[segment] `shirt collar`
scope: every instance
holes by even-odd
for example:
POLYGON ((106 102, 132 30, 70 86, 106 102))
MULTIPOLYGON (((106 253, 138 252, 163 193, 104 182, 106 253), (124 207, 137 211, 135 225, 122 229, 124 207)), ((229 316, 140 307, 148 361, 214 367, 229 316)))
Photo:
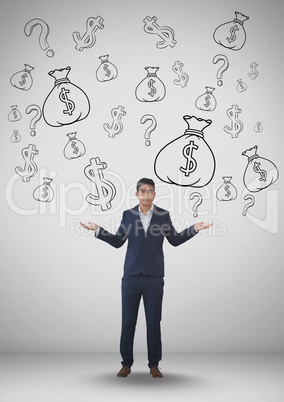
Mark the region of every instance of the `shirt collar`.
MULTIPOLYGON (((153 213, 153 209, 154 205, 152 203, 152 207, 148 210, 146 215, 150 213, 153 213)), ((138 211, 139 213, 143 213, 141 209, 139 203, 138 205, 138 211)))

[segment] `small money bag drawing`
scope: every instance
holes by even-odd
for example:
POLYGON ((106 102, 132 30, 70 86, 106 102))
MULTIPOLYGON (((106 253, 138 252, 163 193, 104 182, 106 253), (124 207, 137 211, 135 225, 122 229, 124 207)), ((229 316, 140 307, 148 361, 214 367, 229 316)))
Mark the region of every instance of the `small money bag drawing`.
POLYGON ((12 75, 11 79, 10 80, 11 85, 19 89, 26 91, 30 89, 33 83, 33 78, 32 80, 31 71, 35 68, 27 64, 24 64, 24 69, 12 75))
POLYGON ((243 22, 250 18, 237 11, 236 11, 234 20, 223 24, 217 27, 213 34, 213 39, 214 37, 215 42, 229 49, 237 51, 243 47, 246 41, 246 33, 244 27, 243 22))
POLYGON ((22 116, 20 112, 17 108, 17 105, 12 105, 11 107, 12 109, 9 114, 8 116, 8 120, 11 122, 15 122, 21 120, 22 116))
POLYGON ((38 201, 45 202, 49 202, 53 200, 54 196, 54 191, 51 186, 50 184, 53 179, 45 177, 43 178, 44 182, 44 183, 39 186, 34 190, 33 194, 33 198, 38 201))
POLYGON ((69 67, 54 70, 47 73, 55 79, 54 86, 48 95, 44 102, 42 109, 44 119, 48 125, 55 127, 60 127, 64 125, 68 125, 86 118, 90 111, 90 102, 85 92, 80 88, 71 82, 67 77, 72 67, 68 66, 69 67))
POLYGON ((162 100, 165 96, 166 92, 166 89, 162 81, 158 78, 156 74, 160 67, 144 67, 147 72, 147 76, 140 82, 136 88, 135 93, 136 98, 140 101, 145 102, 153 102, 162 100))
POLYGON ((247 156, 248 160, 248 163, 244 172, 243 179, 244 184, 247 189, 251 192, 257 192, 262 190, 268 187, 272 184, 278 180, 279 174, 278 170, 274 163, 269 160, 259 156, 257 153, 258 146, 257 145, 241 153, 243 156, 247 156))
POLYGON ((13 134, 10 138, 10 141, 16 143, 16 142, 20 142, 21 141, 21 137, 18 132, 20 130, 13 130, 13 134))
POLYGON ((216 195, 217 199, 221 201, 229 201, 233 200, 237 198, 237 190, 235 186, 231 183, 232 176, 223 176, 222 178, 224 181, 220 187, 218 189, 216 195))
POLYGON ((237 82, 238 82, 237 89, 238 92, 244 92, 247 88, 247 84, 242 81, 242 79, 238 79, 237 82))
POLYGON ((181 186, 189 186, 198 188, 206 186, 213 178, 216 164, 214 155, 211 149, 205 140, 203 130, 210 125, 213 121, 186 115, 182 116, 188 125, 188 127, 183 135, 170 142, 161 149, 157 155, 154 162, 154 171, 158 178, 167 183, 174 184, 181 186))
POLYGON ((257 122, 257 123, 253 130, 258 133, 263 131, 263 128, 261 122, 257 122))
POLYGON ((103 55, 98 58, 102 61, 96 72, 96 78, 101 82, 109 81, 116 78, 118 75, 118 71, 115 65, 111 63, 108 59, 109 55, 103 55))
POLYGON ((213 94, 213 92, 215 89, 215 88, 207 86, 205 87, 206 91, 206 92, 197 98, 195 104, 196 108, 201 110, 208 111, 212 111, 216 108, 217 104, 216 100, 213 94))
POLYGON ((64 156, 68 159, 74 159, 84 155, 86 151, 85 145, 79 140, 76 138, 77 132, 73 132, 66 135, 70 138, 64 149, 64 156))

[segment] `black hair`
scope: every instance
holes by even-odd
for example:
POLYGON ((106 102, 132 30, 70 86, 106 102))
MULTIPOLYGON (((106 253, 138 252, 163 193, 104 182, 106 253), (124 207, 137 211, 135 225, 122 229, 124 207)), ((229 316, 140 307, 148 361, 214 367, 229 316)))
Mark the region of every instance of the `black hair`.
POLYGON ((140 187, 144 184, 151 185, 155 191, 155 184, 153 180, 149 178, 141 178, 137 183, 136 190, 137 188, 137 192, 138 192, 140 187))

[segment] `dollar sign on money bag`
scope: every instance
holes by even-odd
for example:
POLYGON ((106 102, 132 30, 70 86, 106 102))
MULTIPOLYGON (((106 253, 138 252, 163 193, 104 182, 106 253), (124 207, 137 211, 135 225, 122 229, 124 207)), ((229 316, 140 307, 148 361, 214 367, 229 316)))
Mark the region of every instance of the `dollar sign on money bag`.
POLYGON ((248 160, 248 163, 244 172, 243 179, 244 184, 247 189, 251 192, 257 192, 262 190, 268 187, 272 184, 278 180, 279 174, 278 170, 274 163, 269 160, 259 156, 257 153, 258 146, 257 145, 241 153, 243 156, 247 156, 248 160))
POLYGON ((237 11, 235 13, 235 19, 229 22, 223 24, 217 27, 213 34, 213 39, 214 37, 215 42, 221 45, 226 48, 237 51, 243 47, 246 41, 246 33, 244 27, 244 23, 249 17, 237 11))
POLYGON ((33 83, 33 78, 32 80, 31 71, 35 68, 27 64, 24 64, 24 69, 12 75, 11 79, 10 80, 11 85, 19 89, 26 91, 30 89, 33 83))
POLYGON ((21 137, 18 132, 20 130, 13 130, 13 134, 10 138, 10 141, 14 143, 19 142, 21 141, 21 137))
POLYGON ((162 81, 158 78, 156 74, 160 67, 145 67, 146 72, 147 70, 147 75, 137 86, 135 91, 135 95, 138 100, 142 102, 151 102, 160 101, 164 98, 166 93, 166 89, 162 81))
POLYGON ((72 67, 68 67, 51 71, 47 73, 55 79, 54 86, 53 88, 45 100, 43 106, 42 111, 44 119, 48 125, 55 127, 59 127, 70 124, 85 119, 88 115, 90 111, 90 102, 85 92, 81 88, 70 82, 68 75, 72 67))
POLYGON ((51 186, 50 184, 53 179, 45 177, 43 178, 44 182, 44 183, 39 186, 34 190, 33 194, 33 198, 38 201, 43 202, 49 202, 53 200, 54 196, 54 191, 51 186))
POLYGON ((217 190, 216 196, 218 200, 223 201, 230 201, 236 199, 237 195, 237 190, 235 186, 231 183, 232 176, 225 176, 223 177, 222 177, 224 181, 220 187, 217 190))
POLYGON ((158 178, 164 182, 181 186, 188 186, 198 188, 206 186, 213 178, 215 170, 215 158, 211 149, 205 140, 203 130, 210 125, 213 121, 186 115, 183 117, 188 126, 183 135, 170 142, 161 149, 157 155, 154 162, 154 171, 158 178))
POLYGON ((197 98, 195 104, 196 108, 201 110, 208 111, 212 111, 216 109, 217 103, 215 98, 213 94, 214 88, 207 86, 205 87, 206 91, 206 92, 197 98))
POLYGON ((77 132, 73 132, 66 135, 70 138, 64 149, 64 156, 68 159, 74 159, 84 155, 86 151, 85 145, 79 140, 76 138, 77 132))
POLYGON ((101 63, 96 72, 96 78, 101 82, 109 81, 116 78, 118 74, 118 72, 116 66, 110 62, 109 61, 108 59, 109 55, 104 55, 99 57, 101 61, 101 63))
POLYGON ((17 105, 12 105, 11 107, 12 109, 9 114, 8 116, 8 120, 11 122, 15 122, 20 120, 22 117, 22 116, 18 109, 17 110, 17 105))
POLYGON ((84 168, 84 172, 87 178, 95 184, 95 190, 96 194, 89 193, 86 197, 86 201, 92 205, 96 206, 100 206, 102 211, 104 211, 111 208, 111 202, 114 198, 116 194, 116 189, 112 182, 104 178, 104 171, 107 167, 106 163, 101 161, 99 157, 95 157, 90 159, 90 164, 84 168))

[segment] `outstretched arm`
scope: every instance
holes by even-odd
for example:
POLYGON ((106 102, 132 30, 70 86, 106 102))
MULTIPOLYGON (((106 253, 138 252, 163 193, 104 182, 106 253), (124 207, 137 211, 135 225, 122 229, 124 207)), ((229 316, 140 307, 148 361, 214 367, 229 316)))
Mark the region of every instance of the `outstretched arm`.
POLYGON ((88 230, 92 230, 96 232, 95 233, 96 237, 106 242, 112 246, 116 248, 118 248, 122 246, 125 242, 127 238, 127 234, 124 228, 123 218, 120 225, 116 233, 117 234, 113 234, 104 229, 98 225, 89 221, 87 225, 81 222, 80 221, 81 226, 88 230))
POLYGON ((203 222, 197 223, 189 227, 178 233, 175 229, 171 221, 170 216, 168 216, 168 232, 166 235, 167 239, 171 245, 176 246, 182 244, 193 237, 194 236, 201 230, 208 228, 214 224, 210 223, 212 224, 206 224, 203 222))

